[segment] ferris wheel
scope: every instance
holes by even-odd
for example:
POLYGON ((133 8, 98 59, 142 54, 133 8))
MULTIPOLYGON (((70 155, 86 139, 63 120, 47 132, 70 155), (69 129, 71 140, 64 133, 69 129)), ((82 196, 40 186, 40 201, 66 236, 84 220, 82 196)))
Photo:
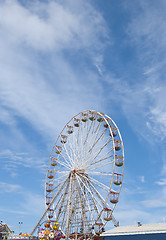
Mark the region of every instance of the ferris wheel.
POLYGON ((67 238, 85 238, 96 235, 100 235, 103 231, 107 222, 113 220, 113 212, 118 201, 123 179, 124 165, 124 151, 122 139, 118 128, 114 121, 108 116, 102 113, 92 110, 88 110, 79 113, 72 118, 64 127, 57 139, 52 150, 49 161, 46 175, 45 188, 45 198, 46 210, 43 216, 47 215, 48 220, 58 222, 63 235, 67 238))

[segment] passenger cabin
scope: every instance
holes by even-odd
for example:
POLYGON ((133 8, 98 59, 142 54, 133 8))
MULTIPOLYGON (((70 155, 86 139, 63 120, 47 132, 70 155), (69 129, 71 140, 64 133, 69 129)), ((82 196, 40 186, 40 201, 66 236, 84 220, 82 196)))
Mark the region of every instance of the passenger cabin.
POLYGON ((72 126, 67 125, 67 132, 68 134, 72 134, 74 130, 74 127, 72 126))
POLYGON ((112 211, 112 209, 106 208, 104 208, 105 215, 104 218, 105 221, 109 221, 112 220, 112 215, 111 217, 112 211))
POLYGON ((117 151, 121 150, 121 140, 114 140, 115 146, 115 150, 117 151))
POLYGON ((123 158, 124 157, 115 155, 115 164, 118 168, 119 167, 123 166, 123 158))
POLYGON ((54 171, 50 170, 48 170, 48 177, 49 179, 53 179, 54 176, 53 175, 54 171))
POLYGON ((110 191, 110 202, 114 204, 118 203, 119 192, 118 194, 118 192, 110 191))
POLYGON ((53 184, 51 183, 46 183, 46 192, 50 193, 53 189, 53 184))
POLYGON ((74 125, 75 127, 79 127, 80 121, 80 119, 74 118, 74 125))
POLYGON ((122 174, 114 173, 114 184, 117 185, 121 185, 122 183, 122 174))
POLYGON ((53 157, 51 157, 51 164, 52 166, 56 166, 57 164, 57 159, 53 157))
POLYGON ((56 154, 60 154, 62 149, 62 147, 60 146, 56 146, 55 152, 56 154))

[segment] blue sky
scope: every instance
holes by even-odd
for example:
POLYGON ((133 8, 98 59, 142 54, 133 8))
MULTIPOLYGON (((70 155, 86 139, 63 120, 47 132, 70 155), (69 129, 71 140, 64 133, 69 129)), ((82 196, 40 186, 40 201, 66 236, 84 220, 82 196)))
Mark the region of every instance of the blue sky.
MULTIPOLYGON (((165 79, 166 59, 166 33, 165 20, 166 2, 162 0, 132 1, 96 0, 82 1, 84 0, 48 1, 0 0, 0 120, 0 164, 1 168, 0 181, 0 220, 6 223, 17 233, 19 229, 19 221, 23 222, 21 231, 30 232, 44 210, 44 183, 48 160, 55 141, 64 125, 76 114, 87 109, 93 109, 103 112, 111 117, 119 127, 123 139, 125 150, 125 174, 120 198, 114 213, 115 217, 120 221, 120 225, 136 224, 138 220, 144 223, 162 222, 166 220, 166 153, 165 147, 166 139, 166 83, 165 79)), ((109 223, 108 228, 114 227, 109 223)))

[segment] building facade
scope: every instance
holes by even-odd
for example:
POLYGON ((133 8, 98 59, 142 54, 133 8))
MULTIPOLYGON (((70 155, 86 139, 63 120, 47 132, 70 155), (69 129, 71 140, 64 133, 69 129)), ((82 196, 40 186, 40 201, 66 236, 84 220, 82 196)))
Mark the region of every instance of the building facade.
POLYGON ((120 226, 110 230, 102 234, 103 235, 105 240, 166 240, 166 223, 147 224, 141 225, 143 224, 138 223, 138 225, 128 226, 120 226))

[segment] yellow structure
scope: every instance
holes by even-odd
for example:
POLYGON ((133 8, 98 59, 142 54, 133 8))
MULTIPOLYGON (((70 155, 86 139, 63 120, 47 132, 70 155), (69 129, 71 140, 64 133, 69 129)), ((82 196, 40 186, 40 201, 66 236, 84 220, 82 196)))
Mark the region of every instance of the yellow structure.
POLYGON ((11 235, 12 231, 10 229, 7 224, 0 224, 0 239, 7 239, 7 237, 11 235))

